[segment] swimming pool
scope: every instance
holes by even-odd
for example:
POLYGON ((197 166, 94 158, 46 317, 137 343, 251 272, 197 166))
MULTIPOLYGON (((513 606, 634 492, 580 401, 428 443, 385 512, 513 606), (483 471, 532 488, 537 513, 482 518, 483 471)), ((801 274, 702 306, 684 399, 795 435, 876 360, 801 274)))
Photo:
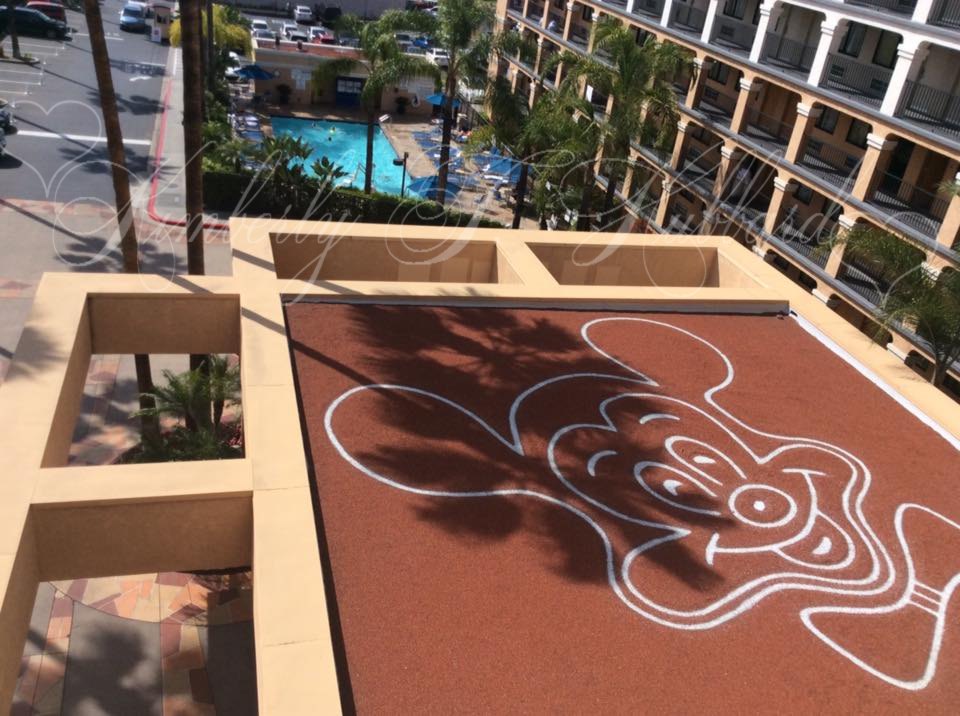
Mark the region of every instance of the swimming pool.
MULTIPOLYGON (((353 186, 362 189, 364 184, 364 171, 367 125, 363 123, 326 120, 315 120, 286 117, 271 117, 271 125, 276 135, 290 135, 300 138, 312 148, 313 152, 305 163, 308 173, 312 175, 309 167, 315 161, 324 156, 342 167, 348 175, 337 182, 339 186, 353 186)), ((400 194, 403 168, 392 164, 397 155, 388 139, 377 125, 374 140, 374 167, 373 184, 374 190, 385 193, 400 194)))

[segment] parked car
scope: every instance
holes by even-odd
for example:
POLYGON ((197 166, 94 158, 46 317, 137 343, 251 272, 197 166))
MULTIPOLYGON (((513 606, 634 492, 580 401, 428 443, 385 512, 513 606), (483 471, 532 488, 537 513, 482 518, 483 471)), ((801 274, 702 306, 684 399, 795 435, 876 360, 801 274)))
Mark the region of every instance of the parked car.
POLYGON ((267 21, 259 19, 251 21, 251 27, 250 25, 251 32, 264 31, 271 31, 271 27, 267 21))
MULTIPOLYGON (((70 31, 65 23, 51 19, 37 10, 25 7, 17 7, 15 11, 15 17, 16 27, 19 34, 65 40, 70 31)), ((6 34, 7 7, 3 6, 0 10, 0 35, 6 34)))
POLYGON ((344 32, 339 32, 337 35, 337 44, 344 47, 359 47, 359 36, 344 32))
POLYGON ((276 39, 276 34, 272 30, 266 29, 257 29, 252 32, 252 37, 256 39, 269 40, 271 41, 276 39))
POLYGON ((309 35, 305 31, 301 30, 296 31, 292 32, 288 35, 288 40, 295 42, 308 43, 310 42, 309 35))
POLYGON ((0 158, 5 157, 6 145, 6 137, 4 134, 0 134, 0 158))
POLYGON ((296 23, 312 23, 314 18, 312 10, 308 6, 302 5, 297 5, 293 11, 293 18, 296 23))
POLYGON ((26 7, 37 10, 51 19, 65 23, 67 22, 65 8, 58 2, 52 2, 45 0, 31 0, 26 3, 26 7))
POLYGON ((282 25, 280 33, 282 37, 289 39, 291 33, 299 31, 297 24, 288 22, 282 25))
POLYGON ((128 2, 120 12, 120 29, 129 32, 142 32, 146 29, 147 11, 147 7, 145 3, 135 2, 128 2))
POLYGON ((334 32, 328 28, 321 26, 310 28, 310 36, 311 42, 325 44, 336 44, 336 36, 334 32))
POLYGON ((425 58, 428 56, 428 52, 423 48, 415 45, 411 45, 402 50, 404 54, 413 56, 417 56, 425 58))
POLYGON ((433 48, 428 53, 428 58, 439 67, 445 69, 449 67, 449 54, 445 49, 437 48, 433 48))

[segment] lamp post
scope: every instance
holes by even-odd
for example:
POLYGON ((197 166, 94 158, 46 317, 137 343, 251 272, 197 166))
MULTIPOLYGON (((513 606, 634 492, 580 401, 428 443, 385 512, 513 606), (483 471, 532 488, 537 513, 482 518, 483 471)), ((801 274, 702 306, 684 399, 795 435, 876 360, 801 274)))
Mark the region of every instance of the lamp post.
POLYGON ((402 158, 397 158, 393 159, 393 164, 396 166, 402 166, 401 194, 401 198, 404 198, 405 187, 406 167, 409 154, 405 151, 402 158))

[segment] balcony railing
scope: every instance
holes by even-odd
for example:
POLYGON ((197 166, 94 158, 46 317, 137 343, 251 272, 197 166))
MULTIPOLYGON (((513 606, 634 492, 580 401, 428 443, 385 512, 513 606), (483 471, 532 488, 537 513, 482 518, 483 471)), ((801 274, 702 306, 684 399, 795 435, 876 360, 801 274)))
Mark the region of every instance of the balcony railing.
POLYGON ((627 4, 627 0, 603 0, 604 3, 621 9, 625 9, 627 4))
POLYGON ((792 130, 792 125, 774 117, 763 113, 755 109, 750 109, 747 114, 746 121, 742 134, 775 154, 782 155, 788 145, 792 130))
POLYGON ((814 140, 809 140, 803 156, 797 163, 827 182, 843 190, 847 190, 853 186, 862 159, 814 140))
POLYGON ((816 51, 816 47, 785 38, 779 33, 769 32, 766 35, 761 59, 761 63, 773 66, 793 74, 799 74, 806 78, 812 66, 816 51))
POLYGON ((589 41, 589 31, 581 26, 575 24, 571 25, 568 41, 573 44, 583 49, 587 48, 589 41))
POLYGON ((655 18, 659 19, 662 15, 664 7, 665 0, 636 0, 633 9, 633 13, 638 15, 655 18))
POLYGON ((713 122, 728 128, 736 107, 738 97, 720 92, 710 87, 705 87, 698 105, 696 109, 713 122))
POLYGON ((668 27, 673 28, 688 34, 696 34, 698 37, 702 32, 705 23, 706 15, 705 10, 689 5, 676 3, 673 7, 669 18, 668 27))
POLYGON ((722 15, 718 15, 715 21, 713 40, 718 45, 732 49, 735 53, 749 55, 757 30, 757 26, 744 21, 722 15))
POLYGON ((854 259, 843 259, 837 278, 848 287, 874 305, 880 305, 887 290, 887 284, 879 280, 869 273, 869 267, 854 259))
POLYGON ((698 151, 692 151, 681 158, 678 175, 682 183, 694 185, 706 192, 712 192, 718 171, 718 165, 711 165, 698 151))
POLYGON ((795 251, 809 261, 823 269, 826 265, 830 253, 821 247, 824 243, 828 241, 832 232, 832 228, 827 231, 816 227, 814 231, 806 231, 788 224, 783 223, 776 228, 775 235, 787 244, 795 251))
POLYGON ((876 65, 861 63, 849 57, 835 53, 828 56, 827 71, 821 86, 830 88, 872 106, 880 107, 893 71, 876 65))
POLYGON ((885 174, 873 195, 868 199, 869 203, 880 208, 890 215, 893 220, 930 238, 936 239, 949 205, 949 199, 906 182, 893 175, 885 174))
POLYGON ((960 96, 916 82, 907 81, 897 111, 896 115, 924 125, 931 131, 960 139, 960 96))
POLYGON ((873 8, 883 11, 890 11, 901 15, 912 16, 916 5, 916 0, 845 0, 848 4, 873 8))
POLYGON ((960 0, 940 0, 933 8, 928 23, 937 26, 960 29, 960 0))

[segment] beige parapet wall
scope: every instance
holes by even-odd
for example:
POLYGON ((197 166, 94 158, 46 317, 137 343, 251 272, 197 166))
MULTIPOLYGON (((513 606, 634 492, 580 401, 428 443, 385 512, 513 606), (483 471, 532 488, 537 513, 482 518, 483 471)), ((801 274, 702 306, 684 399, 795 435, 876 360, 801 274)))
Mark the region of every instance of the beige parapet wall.
POLYGON ((341 710, 310 489, 282 304, 297 299, 530 305, 676 311, 769 313, 795 310, 954 435, 960 436, 956 405, 818 301, 727 237, 568 233, 235 219, 231 220, 232 277, 45 274, 0 395, 0 410, 8 423, 0 447, 0 705, 10 704, 38 583, 46 580, 253 565, 255 657, 261 714, 331 714, 341 710), (167 464, 66 467, 91 354, 136 353, 236 353, 240 355, 246 458, 167 464))

